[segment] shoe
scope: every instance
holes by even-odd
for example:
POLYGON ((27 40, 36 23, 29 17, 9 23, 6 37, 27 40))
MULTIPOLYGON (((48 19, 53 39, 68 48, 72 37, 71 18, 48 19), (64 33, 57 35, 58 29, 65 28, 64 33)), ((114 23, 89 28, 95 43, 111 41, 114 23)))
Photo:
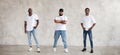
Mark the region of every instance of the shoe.
POLYGON ((90 53, 93 53, 93 49, 91 49, 90 53))
POLYGON ((63 52, 68 53, 69 52, 67 48, 63 50, 65 51, 63 52))
POLYGON ((31 46, 28 50, 30 53, 32 50, 31 46))
POLYGON ((56 52, 56 48, 53 48, 53 51, 56 52))
POLYGON ((40 52, 40 48, 37 48, 37 52, 41 53, 40 52))
POLYGON ((84 48, 83 47, 82 52, 86 51, 86 48, 84 48))

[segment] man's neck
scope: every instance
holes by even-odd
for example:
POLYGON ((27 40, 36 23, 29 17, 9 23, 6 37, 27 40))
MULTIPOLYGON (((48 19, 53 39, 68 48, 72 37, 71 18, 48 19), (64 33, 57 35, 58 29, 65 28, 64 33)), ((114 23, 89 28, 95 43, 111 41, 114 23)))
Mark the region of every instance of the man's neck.
POLYGON ((29 14, 29 16, 32 16, 32 14, 29 14))
POLYGON ((89 14, 86 14, 86 16, 89 16, 89 14))
POLYGON ((27 14, 30 16, 32 16, 32 13, 27 14))

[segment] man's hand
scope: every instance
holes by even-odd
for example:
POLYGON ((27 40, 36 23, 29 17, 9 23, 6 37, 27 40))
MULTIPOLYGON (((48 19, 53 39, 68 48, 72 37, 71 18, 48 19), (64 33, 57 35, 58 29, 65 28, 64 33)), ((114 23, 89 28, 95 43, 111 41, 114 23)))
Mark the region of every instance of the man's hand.
POLYGON ((90 27, 89 30, 92 30, 93 27, 90 27))
POLYGON ((34 29, 38 28, 36 27, 35 25, 34 29))
POLYGON ((92 27, 89 28, 89 30, 92 30, 93 28, 96 24, 95 22, 92 26, 92 27))
POLYGON ((34 29, 36 29, 39 23, 39 20, 36 20, 37 23, 35 27, 34 25, 34 29))
POLYGON ((66 24, 66 21, 65 20, 61 20, 63 21, 60 23, 65 24, 66 24))

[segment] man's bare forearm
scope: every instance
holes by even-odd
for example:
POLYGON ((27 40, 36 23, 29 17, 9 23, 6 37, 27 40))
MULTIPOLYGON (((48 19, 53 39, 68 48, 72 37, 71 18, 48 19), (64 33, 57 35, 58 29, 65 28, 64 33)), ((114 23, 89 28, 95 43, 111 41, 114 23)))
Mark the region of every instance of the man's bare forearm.
POLYGON ((64 20, 54 20, 55 24, 56 23, 66 24, 68 22, 64 20))
POLYGON ((93 28, 96 24, 97 23, 94 23, 91 28, 93 28))
POLYGON ((84 28, 83 25, 83 23, 81 23, 81 27, 84 28))
POLYGON ((67 21, 63 20, 62 24, 67 24, 67 21))
POLYGON ((39 22, 39 20, 37 20, 36 28, 37 26, 38 28, 39 22))
POLYGON ((37 28, 39 24, 39 20, 36 20, 37 23, 35 27, 34 26, 35 30, 37 28))
POLYGON ((25 20, 24 25, 24 30, 26 34, 26 29, 27 23, 25 20))
POLYGON ((85 26, 84 28, 83 23, 81 23, 81 26, 83 30, 85 30, 85 26))
POLYGON ((54 20, 55 23, 62 23, 62 20, 54 20))

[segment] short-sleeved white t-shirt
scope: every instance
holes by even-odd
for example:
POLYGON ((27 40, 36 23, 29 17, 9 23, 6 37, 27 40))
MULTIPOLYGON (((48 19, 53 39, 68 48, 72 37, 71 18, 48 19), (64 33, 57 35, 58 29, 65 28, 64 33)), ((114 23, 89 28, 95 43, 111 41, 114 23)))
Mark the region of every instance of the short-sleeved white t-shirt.
MULTIPOLYGON (((56 23, 56 27, 55 25, 56 30, 66 30, 66 24, 56 23)), ((69 19, 67 17, 63 15, 64 16, 58 16, 54 19, 57 20, 63 20, 67 21, 69 19)))
POLYGON ((86 29, 87 31, 95 22, 96 24, 96 22, 93 16, 89 15, 90 16, 84 16, 81 22, 82 24, 83 22, 83 25, 86 29))
POLYGON ((35 14, 31 15, 33 16, 26 16, 28 17, 24 20, 28 23, 27 24, 26 30, 29 31, 33 30, 33 29, 36 25, 36 20, 38 20, 38 16, 35 14))

